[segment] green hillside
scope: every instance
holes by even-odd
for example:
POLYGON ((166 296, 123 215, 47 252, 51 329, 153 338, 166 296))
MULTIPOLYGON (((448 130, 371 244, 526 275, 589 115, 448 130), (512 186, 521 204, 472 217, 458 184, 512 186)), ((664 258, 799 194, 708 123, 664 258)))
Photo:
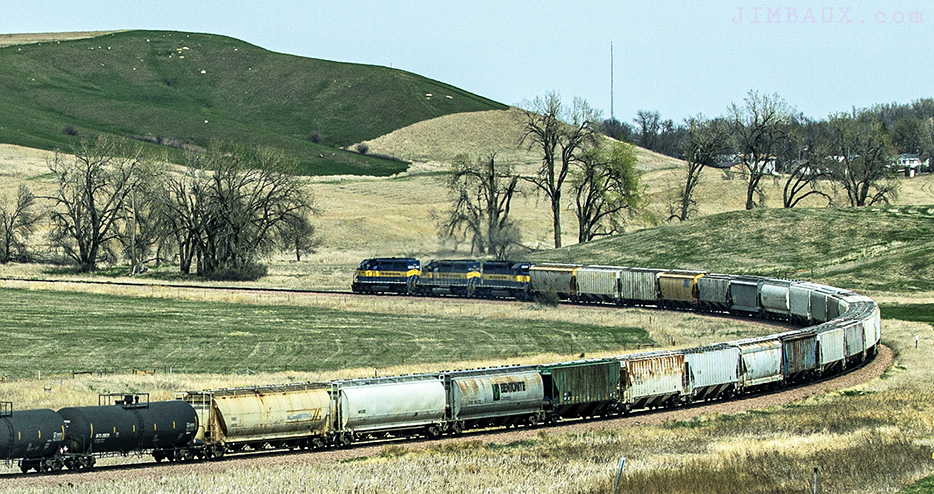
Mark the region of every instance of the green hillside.
POLYGON ((698 269, 735 274, 751 274, 812 279, 851 289, 898 291, 934 290, 934 206, 902 206, 879 208, 769 209, 731 212, 709 216, 683 223, 641 230, 559 250, 535 253, 532 260, 668 268, 698 269))
POLYGON ((0 142, 45 149, 68 148, 80 137, 96 133, 141 136, 160 143, 205 145, 212 139, 277 147, 299 160, 306 174, 344 173, 385 175, 404 170, 404 164, 335 149, 379 136, 419 121, 453 113, 505 108, 505 106, 454 87, 407 72, 383 67, 325 61, 276 53, 230 38, 214 35, 174 32, 128 31, 86 39, 7 46, 0 49, 0 142), (322 146, 308 140, 313 133, 320 135, 322 146))

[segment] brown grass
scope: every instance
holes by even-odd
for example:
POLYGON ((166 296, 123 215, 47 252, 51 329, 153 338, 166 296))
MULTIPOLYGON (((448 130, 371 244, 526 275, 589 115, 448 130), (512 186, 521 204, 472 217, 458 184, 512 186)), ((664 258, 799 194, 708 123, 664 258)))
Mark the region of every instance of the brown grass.
POLYGON ((0 34, 0 47, 28 44, 42 43, 83 39, 106 35, 121 31, 87 31, 83 32, 47 33, 11 34, 0 34))

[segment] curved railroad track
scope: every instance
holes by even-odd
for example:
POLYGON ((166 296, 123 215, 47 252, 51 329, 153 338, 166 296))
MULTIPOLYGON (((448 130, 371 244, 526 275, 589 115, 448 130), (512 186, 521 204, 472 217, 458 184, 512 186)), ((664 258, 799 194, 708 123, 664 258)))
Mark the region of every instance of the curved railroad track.
POLYGON ((850 372, 820 381, 788 388, 783 391, 745 396, 733 400, 702 403, 671 409, 638 411, 626 416, 585 420, 562 421, 552 426, 512 429, 500 428, 469 432, 456 436, 446 436, 432 440, 425 439, 413 441, 396 440, 362 443, 348 448, 319 451, 267 451, 227 456, 221 459, 176 463, 155 463, 151 461, 117 465, 101 465, 90 471, 77 472, 69 471, 40 475, 19 473, 0 476, 3 487, 41 487, 68 486, 106 482, 125 479, 129 470, 135 477, 142 479, 191 474, 200 474, 246 468, 340 462, 354 458, 378 456, 384 447, 401 441, 410 449, 423 449, 431 446, 477 440, 500 444, 535 438, 541 430, 565 433, 593 430, 606 430, 684 420, 707 414, 726 414, 778 406, 851 387, 880 377, 893 362, 893 350, 880 344, 878 354, 871 360, 850 372))

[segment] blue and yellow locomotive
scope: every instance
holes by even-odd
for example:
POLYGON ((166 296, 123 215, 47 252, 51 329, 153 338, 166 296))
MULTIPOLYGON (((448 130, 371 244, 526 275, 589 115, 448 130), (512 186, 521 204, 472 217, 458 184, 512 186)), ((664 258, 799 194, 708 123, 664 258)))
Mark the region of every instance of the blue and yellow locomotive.
POLYGON ((410 295, 416 293, 417 286, 421 271, 419 259, 411 258, 373 258, 362 261, 354 276, 352 287, 353 293, 397 293, 410 295))

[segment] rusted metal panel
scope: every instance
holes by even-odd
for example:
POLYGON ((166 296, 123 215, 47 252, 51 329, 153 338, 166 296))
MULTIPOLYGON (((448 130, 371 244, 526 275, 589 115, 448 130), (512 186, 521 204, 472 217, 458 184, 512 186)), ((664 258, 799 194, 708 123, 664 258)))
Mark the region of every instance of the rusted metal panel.
POLYGON ((611 302, 619 300, 620 294, 620 273, 624 268, 620 267, 600 266, 586 266, 579 269, 576 274, 577 286, 579 297, 584 300, 600 301, 611 302))
POLYGON ((782 343, 776 336, 748 339, 727 343, 740 349, 741 355, 741 365, 740 380, 744 388, 771 383, 783 379, 782 368, 782 343))
POLYGON ((597 413, 619 399, 620 360, 614 359, 599 359, 595 360, 559 363, 542 366, 541 371, 546 383, 546 398, 550 400, 552 407, 559 416, 568 416, 597 413))
POLYGON ((698 301, 699 293, 697 286, 698 279, 702 278, 706 274, 699 272, 666 272, 658 274, 658 281, 660 296, 666 303, 676 303, 682 305, 697 305, 698 301))
POLYGON ((429 379, 406 382, 379 382, 367 385, 345 385, 338 383, 340 423, 340 429, 357 432, 414 428, 441 422, 444 416, 445 404, 445 389, 442 381, 438 379, 429 379))
POLYGON ((822 369, 832 365, 841 361, 845 358, 845 337, 843 328, 831 323, 819 328, 818 338, 819 346, 819 363, 822 369))
POLYGON ((240 442, 263 439, 278 439, 326 434, 330 399, 327 389, 322 387, 310 389, 280 389, 269 387, 254 389, 251 393, 247 390, 237 393, 221 393, 213 395, 213 403, 215 415, 220 431, 228 442, 240 442))
POLYGON ((709 274, 697 280, 699 295, 699 301, 701 305, 709 309, 716 310, 728 310, 730 306, 730 276, 718 274, 709 274))
POLYGON ((621 378, 620 385, 624 399, 627 403, 634 404, 638 407, 638 402, 655 397, 661 397, 666 398, 681 394, 684 390, 684 355, 666 352, 660 352, 652 354, 642 354, 625 357, 621 359, 621 378))
POLYGON ((529 273, 532 292, 543 293, 555 293, 560 297, 564 299, 570 299, 575 297, 577 293, 577 289, 575 277, 576 271, 583 266, 577 265, 549 264, 536 264, 531 267, 529 273))
POLYGON ((723 344, 693 349, 685 352, 686 367, 688 374, 688 386, 696 400, 718 395, 733 386, 738 385, 739 381, 738 375, 740 355, 740 350, 736 347, 723 344))
POLYGON ((528 413, 540 411, 544 397, 544 390, 542 377, 536 370, 519 372, 501 372, 491 371, 489 375, 465 376, 451 376, 450 383, 452 420, 467 420, 528 413))
POLYGON ((762 279, 760 286, 759 300, 764 311, 771 314, 787 317, 790 312, 790 288, 791 284, 788 280, 770 279, 762 279))
POLYGON ((621 272, 621 296, 624 300, 638 305, 647 304, 656 304, 659 298, 658 287, 658 275, 664 272, 664 270, 639 268, 629 268, 621 272))
POLYGON ((759 279, 752 277, 737 277, 732 277, 730 283, 731 311, 749 313, 759 313, 760 307, 758 297, 758 293, 759 279))
POLYGON ((779 335, 783 345, 783 372, 786 379, 793 380, 808 372, 818 369, 818 345, 816 332, 804 331, 797 330, 779 335))

